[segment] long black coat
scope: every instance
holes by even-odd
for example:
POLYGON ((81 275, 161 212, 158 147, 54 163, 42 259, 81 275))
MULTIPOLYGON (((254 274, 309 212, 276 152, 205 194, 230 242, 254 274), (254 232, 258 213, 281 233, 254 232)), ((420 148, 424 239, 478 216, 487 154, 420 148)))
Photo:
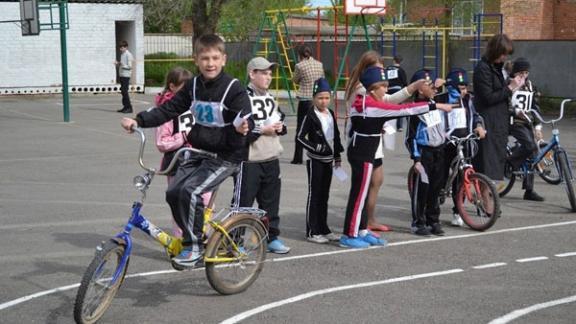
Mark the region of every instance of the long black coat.
POLYGON ((473 80, 474 100, 474 105, 478 113, 482 116, 487 133, 485 138, 480 141, 480 149, 474 162, 477 171, 484 173, 493 180, 503 180, 506 152, 506 146, 509 130, 510 117, 509 112, 509 104, 512 93, 508 87, 502 73, 502 64, 493 64, 489 62, 483 57, 474 70, 473 80))

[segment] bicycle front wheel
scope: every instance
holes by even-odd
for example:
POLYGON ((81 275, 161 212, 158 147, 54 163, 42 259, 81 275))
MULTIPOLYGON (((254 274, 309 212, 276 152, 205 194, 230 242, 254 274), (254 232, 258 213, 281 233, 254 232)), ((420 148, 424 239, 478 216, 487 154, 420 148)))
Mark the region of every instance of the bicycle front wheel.
POLYGON ((562 150, 557 156, 561 172, 561 176, 566 186, 566 191, 568 196, 572 211, 576 213, 576 199, 574 186, 574 182, 572 178, 569 164, 566 153, 562 150))
POLYGON ((232 217, 222 225, 227 234, 217 231, 210 237, 206 247, 205 258, 205 268, 207 277, 210 284, 215 290, 221 294, 226 295, 239 293, 247 289, 257 278, 263 267, 263 263, 266 257, 266 232, 260 221, 250 215, 245 214, 241 214, 232 217))
POLYGON ((468 185, 462 181, 457 195, 456 206, 460 215, 465 223, 474 230, 483 231, 493 226, 500 212, 500 203, 496 189, 491 180, 485 175, 478 173, 473 173, 468 176, 468 185))
POLYGON ((102 245, 85 272, 76 296, 74 311, 74 318, 77 323, 87 324, 97 322, 109 307, 120 286, 124 279, 128 264, 128 260, 123 264, 121 260, 125 252, 125 246, 120 244, 115 241, 110 240, 102 245))
MULTIPOLYGON (((554 152, 550 149, 544 156, 540 162, 535 166, 535 170, 542 179, 548 183, 556 185, 561 183, 561 179, 556 161, 555 160, 554 152)), ((540 149, 546 147, 547 143, 540 143, 540 149)))
POLYGON ((498 183, 496 188, 498 193, 499 197, 504 197, 512 189, 516 179, 516 175, 514 174, 514 170, 511 164, 507 161, 505 163, 504 173, 504 177, 503 180, 498 183))

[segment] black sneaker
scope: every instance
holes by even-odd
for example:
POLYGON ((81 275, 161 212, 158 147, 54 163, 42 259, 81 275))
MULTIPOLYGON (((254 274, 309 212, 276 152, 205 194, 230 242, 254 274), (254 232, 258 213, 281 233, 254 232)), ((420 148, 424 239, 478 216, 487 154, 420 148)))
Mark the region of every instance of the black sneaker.
POLYGON ((439 236, 444 236, 445 233, 442 228, 440 224, 438 223, 434 224, 431 227, 430 233, 439 236))
POLYGON ((425 226, 421 226, 416 228, 413 233, 416 235, 423 236, 430 236, 431 234, 430 230, 425 226))
POLYGON ((526 191, 523 198, 524 200, 528 200, 541 202, 545 200, 545 198, 539 195, 534 191, 526 191))

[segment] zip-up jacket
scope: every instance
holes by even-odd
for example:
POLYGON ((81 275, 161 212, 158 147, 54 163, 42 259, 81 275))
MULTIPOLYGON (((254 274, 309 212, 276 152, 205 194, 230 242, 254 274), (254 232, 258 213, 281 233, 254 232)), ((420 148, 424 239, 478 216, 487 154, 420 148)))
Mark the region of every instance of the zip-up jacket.
MULTIPOLYGON (((221 159, 236 163, 246 160, 248 156, 248 146, 247 137, 236 132, 233 122, 239 118, 247 118, 251 113, 251 104, 246 90, 238 81, 234 81, 230 76, 223 72, 212 80, 205 80, 203 76, 190 80, 186 84, 171 100, 152 110, 139 113, 135 119, 140 127, 156 127, 180 115, 191 107, 195 90, 196 100, 208 102, 220 102, 226 93, 223 103, 224 107, 222 112, 224 127, 210 127, 195 123, 188 135, 187 140, 194 147, 216 153, 221 159), (194 79, 196 86, 194 90, 194 79), (229 87, 228 93, 225 92, 229 87)), ((250 128, 255 127, 250 121, 250 128)))
POLYGON ((465 137, 473 132, 478 126, 482 126, 484 129, 484 123, 483 118, 479 115, 474 107, 473 102, 472 96, 469 92, 465 97, 461 97, 458 89, 451 86, 447 86, 449 97, 448 103, 452 104, 459 103, 461 107, 466 110, 466 128, 455 129, 451 134, 451 135, 459 137, 465 137))
POLYGON ((409 116, 423 114, 436 109, 435 102, 422 102, 403 104, 395 104, 387 102, 378 101, 370 96, 366 95, 357 96, 350 109, 349 114, 351 127, 348 136, 350 139, 347 152, 348 158, 356 160, 369 162, 373 160, 380 141, 383 124, 388 120, 404 116, 409 116))
POLYGON ((334 129, 334 135, 333 144, 334 148, 331 147, 326 138, 322 129, 322 125, 316 113, 316 107, 310 108, 303 120, 300 131, 297 135, 297 139, 307 151, 307 156, 312 159, 318 160, 325 163, 331 163, 332 161, 341 162, 341 153, 344 149, 341 143, 339 131, 333 111, 329 109, 328 110, 332 118, 334 129))
POLYGON ((421 147, 438 148, 443 146, 446 142, 446 113, 442 111, 437 111, 440 115, 441 122, 435 125, 428 126, 424 115, 409 117, 409 124, 406 141, 406 145, 409 151, 411 160, 420 161, 421 155, 421 147))

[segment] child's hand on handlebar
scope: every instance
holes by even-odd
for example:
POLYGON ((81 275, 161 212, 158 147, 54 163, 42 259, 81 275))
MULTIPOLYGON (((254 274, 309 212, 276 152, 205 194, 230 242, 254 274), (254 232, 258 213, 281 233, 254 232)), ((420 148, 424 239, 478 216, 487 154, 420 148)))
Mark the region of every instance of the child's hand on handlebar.
POLYGON ((124 128, 128 133, 132 133, 135 131, 132 129, 138 126, 136 120, 135 120, 131 118, 124 117, 123 119, 122 117, 121 124, 122 128, 124 128))
POLYGON ((481 126, 479 126, 475 128, 474 131, 478 136, 479 139, 481 139, 485 138, 486 134, 486 130, 481 126))

